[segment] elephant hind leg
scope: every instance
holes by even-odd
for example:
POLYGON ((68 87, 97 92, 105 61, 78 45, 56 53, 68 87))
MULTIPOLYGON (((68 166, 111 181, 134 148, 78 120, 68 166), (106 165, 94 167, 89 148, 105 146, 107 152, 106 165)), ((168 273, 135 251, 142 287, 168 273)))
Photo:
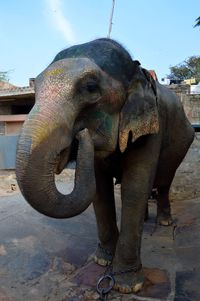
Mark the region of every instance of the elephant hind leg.
POLYGON ((154 187, 157 188, 157 223, 164 226, 168 226, 172 224, 173 222, 171 215, 171 209, 169 197, 169 191, 177 169, 185 156, 186 150, 182 156, 177 156, 171 152, 171 154, 162 154, 160 158, 157 170, 157 173, 155 178, 154 187))
POLYGON ((158 164, 158 166, 157 173, 155 179, 154 186, 157 190, 157 197, 156 195, 157 203, 157 223, 164 226, 168 226, 172 224, 173 222, 171 214, 171 209, 169 197, 169 193, 171 185, 172 182, 176 172, 176 170, 181 162, 181 159, 177 160, 176 158, 172 157, 171 161, 167 160, 168 157, 164 156, 161 157, 160 164, 158 164))
POLYGON ((155 179, 154 187, 156 187, 158 191, 157 202, 157 220, 159 224, 167 226, 172 224, 169 196, 169 190, 177 169, 183 160, 194 138, 194 131, 190 125, 183 120, 180 120, 180 124, 176 125, 177 131, 173 131, 171 139, 174 143, 162 150, 157 167, 157 171, 155 179))
POLYGON ((158 191, 157 198, 157 223, 163 226, 168 226, 172 224, 173 222, 171 215, 171 208, 169 198, 169 193, 170 185, 163 187, 158 187, 157 190, 158 191))

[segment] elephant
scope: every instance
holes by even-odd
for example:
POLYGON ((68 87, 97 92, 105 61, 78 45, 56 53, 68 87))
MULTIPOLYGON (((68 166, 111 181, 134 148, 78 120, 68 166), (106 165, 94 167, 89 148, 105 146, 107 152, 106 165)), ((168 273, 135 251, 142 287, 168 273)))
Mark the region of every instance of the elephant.
POLYGON ((116 41, 108 38, 101 38, 82 44, 72 46, 59 52, 50 64, 35 80, 35 103, 23 125, 18 142, 16 160, 16 174, 18 183, 23 196, 31 206, 44 215, 55 218, 68 218, 78 215, 93 203, 97 224, 99 242, 94 257, 95 262, 104 266, 111 265, 115 276, 115 289, 123 293, 137 292, 143 288, 144 276, 140 254, 142 233, 147 203, 153 187, 157 189, 157 223, 161 225, 169 225, 173 222, 170 210, 169 190, 176 171, 186 154, 194 138, 194 131, 184 112, 182 105, 178 97, 169 89, 153 79, 149 72, 140 65, 139 61, 133 59, 127 50, 116 41), (71 159, 76 159, 74 187, 71 193, 64 195, 57 190, 55 183, 55 174, 61 172, 71 159), (117 224, 114 191, 114 179, 121 184, 121 197, 122 203, 120 228, 117 224))

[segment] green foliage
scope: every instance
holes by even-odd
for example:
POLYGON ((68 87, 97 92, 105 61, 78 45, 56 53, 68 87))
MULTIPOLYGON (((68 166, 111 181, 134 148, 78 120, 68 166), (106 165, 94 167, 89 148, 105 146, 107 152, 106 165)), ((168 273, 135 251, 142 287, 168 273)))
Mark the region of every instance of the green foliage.
POLYGON ((199 17, 194 21, 196 21, 196 25, 195 23, 194 27, 200 26, 200 17, 199 17))
POLYGON ((8 76, 8 72, 3 71, 5 72, 1 71, 0 71, 0 82, 8 82, 9 80, 8 76))
POLYGON ((181 63, 177 65, 173 66, 170 67, 170 72, 172 73, 168 76, 171 78, 174 78, 183 80, 186 79, 195 78, 198 80, 200 80, 200 56, 192 56, 188 58, 188 59, 181 63))

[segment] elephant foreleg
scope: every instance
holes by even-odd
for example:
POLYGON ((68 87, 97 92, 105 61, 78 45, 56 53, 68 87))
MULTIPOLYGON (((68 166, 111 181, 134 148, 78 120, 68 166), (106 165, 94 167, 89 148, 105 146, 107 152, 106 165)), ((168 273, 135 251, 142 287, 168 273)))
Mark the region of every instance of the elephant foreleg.
POLYGON ((94 258, 95 262, 101 265, 105 266, 111 263, 114 255, 119 232, 117 226, 116 219, 116 215, 114 195, 113 179, 111 175, 102 170, 98 163, 96 169, 95 173, 96 177, 96 187, 97 193, 93 203, 97 222, 98 234, 100 242, 97 248, 94 258))
POLYGON ((115 288, 121 292, 124 293, 136 292, 141 289, 144 281, 143 272, 141 268, 141 259, 140 257, 141 241, 143 229, 144 219, 148 198, 152 188, 156 170, 159 151, 159 143, 152 138, 146 139, 144 139, 136 144, 126 155, 124 162, 121 189, 122 204, 121 227, 115 255, 113 262, 113 271, 117 273, 115 277, 116 283, 115 288))

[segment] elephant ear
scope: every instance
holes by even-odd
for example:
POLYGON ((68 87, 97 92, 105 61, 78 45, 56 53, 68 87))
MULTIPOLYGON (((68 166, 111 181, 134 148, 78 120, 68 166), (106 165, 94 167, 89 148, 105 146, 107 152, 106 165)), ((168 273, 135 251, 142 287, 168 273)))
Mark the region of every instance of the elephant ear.
POLYGON ((124 152, 127 146, 129 139, 133 142, 141 136, 149 134, 154 134, 158 133, 159 129, 159 122, 158 113, 157 98, 156 83, 150 74, 147 70, 143 69, 138 66, 137 70, 134 74, 131 82, 128 88, 127 98, 123 107, 120 114, 119 135, 119 145, 121 152, 124 152))

